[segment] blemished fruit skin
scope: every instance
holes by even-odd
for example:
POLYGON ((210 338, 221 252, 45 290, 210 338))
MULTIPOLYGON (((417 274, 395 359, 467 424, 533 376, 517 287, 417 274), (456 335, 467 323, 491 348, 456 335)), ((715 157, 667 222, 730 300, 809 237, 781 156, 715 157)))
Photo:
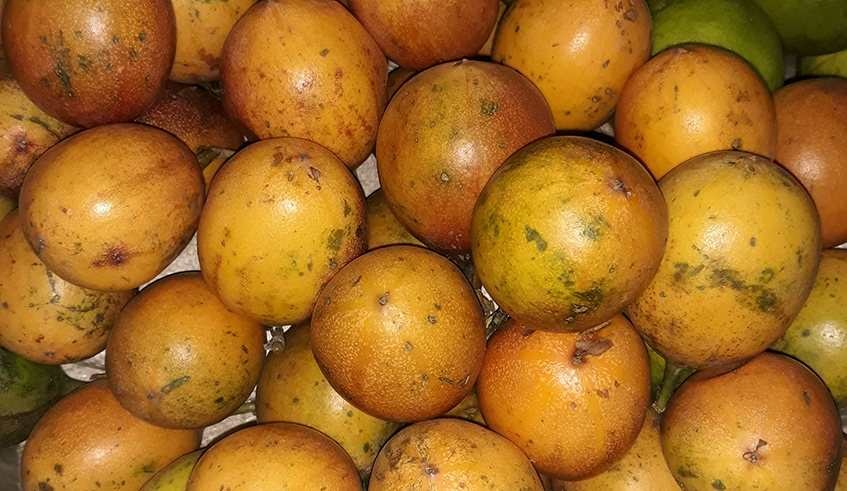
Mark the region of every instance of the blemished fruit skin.
POLYGON ((96 355, 105 348, 109 334, 122 309, 136 295, 136 290, 120 292, 104 292, 86 289, 67 282, 53 273, 40 261, 26 241, 20 227, 19 212, 15 210, 0 222, 0 250, 4 251, 0 259, 0 345, 30 360, 40 363, 54 365, 74 363, 96 355))
POLYGON ((314 429, 294 423, 267 423, 242 429, 227 436, 210 447, 195 465, 189 478, 185 491, 217 491, 242 487, 249 490, 304 489, 321 489, 337 491, 362 491, 362 486, 355 464, 339 445, 327 436, 314 429))
POLYGON ((168 0, 69 0, 58 2, 47 0, 6 0, 3 8, 2 29, 3 47, 15 78, 29 98, 46 113, 70 125, 86 128, 105 124, 131 121, 153 102, 167 78, 173 64, 176 40, 176 27, 173 6, 168 0))
POLYGON ((527 78, 512 69, 493 63, 469 60, 445 63, 428 69, 406 82, 390 103, 381 122, 377 138, 376 155, 380 183, 392 210, 404 227, 433 250, 452 256, 469 254, 471 246, 471 218, 478 196, 493 173, 515 152, 530 142, 553 134, 555 130, 551 113, 543 96, 527 78))
POLYGON ((821 221, 824 248, 834 247, 847 241, 847 200, 842 199, 844 189, 847 184, 847 80, 835 77, 823 77, 797 81, 786 86, 773 94, 777 125, 777 141, 775 160, 793 174, 809 192, 817 207, 821 221))
POLYGON ((222 49, 227 36, 236 23, 257 0, 198 1, 194 0, 173 0, 176 26, 176 43, 173 67, 169 76, 170 80, 185 84, 195 84, 219 79, 222 49))
POLYGON ((769 17, 751 0, 712 0, 705 2, 698 0, 675 0, 665 8, 653 13, 653 56, 672 46, 685 43, 699 43, 719 46, 735 53, 750 63, 764 79, 770 91, 774 91, 784 84, 784 64, 782 48, 779 37, 769 17))
POLYGON ((175 430, 158 427, 138 419, 122 408, 109 389, 107 380, 102 379, 90 383, 76 390, 56 403, 39 421, 25 444, 21 460, 21 474, 23 491, 43 491, 49 488, 66 491, 89 491, 95 489, 107 491, 136 491, 158 471, 181 456, 199 448, 202 430, 175 430))
POLYGON ((483 47, 494 27, 497 19, 499 0, 349 0, 349 9, 368 31, 388 58, 402 67, 414 70, 422 70, 440 63, 472 57, 483 47))
POLYGON ((821 254, 820 223, 813 203, 801 185, 786 171, 771 160, 742 152, 723 151, 697 157, 676 168, 658 183, 667 203, 670 222, 668 245, 658 272, 644 294, 626 309, 627 316, 656 352, 677 365, 721 373, 738 366, 767 348, 785 331, 800 311, 813 286, 821 254))
POLYGON ((825 386, 813 372, 797 361, 780 354, 764 352, 734 371, 712 378, 700 373, 694 375, 681 385, 669 403, 661 421, 661 441, 664 455, 675 478, 684 489, 748 489, 829 491, 834 489, 842 459, 842 434, 840 421, 836 407, 825 386))
POLYGON ((613 114, 620 93, 630 76, 649 59, 651 52, 652 22, 647 3, 643 0, 623 0, 604 2, 581 0, 566 2, 552 2, 541 0, 517 0, 508 7, 498 25, 493 44, 491 56, 492 61, 514 68, 532 81, 541 91, 551 108, 557 130, 592 130, 602 125, 613 114))
POLYGON ((488 181, 475 206, 472 222, 472 255, 478 276, 493 300, 510 316, 538 329, 562 332, 577 332, 594 327, 610 319, 641 294, 657 271, 665 245, 667 230, 667 211, 659 189, 643 166, 627 154, 607 144, 584 137, 557 136, 542 139, 527 145, 507 160, 488 181))
POLYGON ((106 352, 106 371, 111 389, 123 407, 139 418, 162 427, 179 429, 200 428, 217 423, 236 411, 247 399, 257 383, 264 358, 265 329, 260 323, 227 310, 197 270, 168 275, 145 287, 123 310, 110 334, 106 352))
POLYGON ((104 291, 123 291, 136 288, 151 280, 168 266, 186 247, 197 228, 205 196, 203 177, 196 159, 185 144, 164 131, 141 124, 114 124, 96 127, 73 135, 51 148, 36 161, 25 178, 21 191, 20 214, 23 233, 41 261, 54 273, 67 281, 89 289, 104 291))
POLYGON ((293 138, 282 138, 262 141, 248 146, 230 159, 220 170, 210 186, 208 201, 203 210, 198 233, 198 256, 204 278, 230 310, 268 325, 288 325, 304 321, 310 317, 318 294, 327 282, 351 260, 364 252, 367 246, 367 226, 365 198, 361 187, 347 167, 327 149, 309 141, 293 138))
POLYGON ((193 468, 206 449, 200 449, 182 456, 174 461, 164 468, 159 471, 148 481, 142 487, 139 491, 185 491, 190 474, 193 468))
POLYGON ((457 405, 472 389, 483 363, 485 352, 485 328, 480 305, 473 288, 459 269, 447 258, 424 248, 407 245, 395 245, 375 249, 354 260, 337 274, 322 291, 315 306, 310 325, 311 346, 317 362, 330 384, 341 396, 366 413, 384 420, 403 422, 414 422, 439 416, 457 405))
POLYGON ((401 489, 428 491, 460 489, 470 491, 544 491, 543 486, 530 460, 511 442, 488 429, 467 421, 451 418, 441 418, 416 423, 403 429, 386 443, 377 458, 368 491, 393 491, 401 489))
POLYGON ((662 451, 659 426, 660 417, 653 408, 649 408, 640 432, 634 444, 622 459, 604 472, 594 477, 580 481, 567 481, 553 480, 551 491, 680 491, 680 488, 670 471, 662 451))
POLYGON ((757 72, 740 57, 720 48, 702 45, 688 44, 670 48, 654 57, 634 74, 622 91, 615 115, 615 143, 637 157, 658 181, 673 168, 692 158, 712 151, 735 150, 753 153, 769 158, 774 156, 777 135, 775 111, 770 92, 757 72))
POLYGON ((842 405, 847 403, 847 250, 839 249, 828 249, 823 252, 814 286, 801 311, 786 331, 770 348, 798 359, 814 371, 825 383, 837 404, 842 405))
POLYGON ((223 47, 221 69, 222 100, 225 110, 252 135, 260 139, 295 137, 313 141, 329 149, 350 168, 358 167, 371 153, 375 144, 379 122, 386 105, 387 62, 378 45, 351 13, 335 0, 280 0, 257 2, 232 29, 223 47))
POLYGON ((559 479, 580 480, 596 476, 624 457, 637 438, 644 420, 650 392, 650 377, 646 349, 637 332, 625 317, 617 315, 603 328, 581 333, 553 333, 533 329, 531 325, 509 320, 495 332, 489 340, 485 362, 476 387, 482 414, 489 428, 506 437, 526 453, 540 473, 559 479))
POLYGON ((387 440, 400 428, 400 424, 375 418, 354 407, 340 396, 327 381, 316 362, 311 350, 308 322, 293 326, 285 332, 285 346, 283 350, 268 352, 256 389, 256 417, 259 424, 271 422, 289 422, 303 424, 318 430, 330 437, 345 449, 355 463, 362 478, 367 480, 379 451, 387 440))

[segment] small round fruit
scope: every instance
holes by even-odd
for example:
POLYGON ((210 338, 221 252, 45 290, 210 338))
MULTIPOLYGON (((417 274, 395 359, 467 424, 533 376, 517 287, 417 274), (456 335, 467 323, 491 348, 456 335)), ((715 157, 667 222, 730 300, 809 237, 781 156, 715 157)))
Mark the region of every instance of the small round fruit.
POLYGON ((551 491, 681 491, 670 470, 662 452, 659 427, 660 417, 653 409, 649 408, 642 427, 634 444, 622 459, 604 472, 592 478, 579 481, 567 481, 553 480, 551 491))
POLYGON ((791 172, 803 185, 810 194, 816 205, 821 221, 824 248, 834 247, 847 241, 847 200, 843 200, 843 191, 847 185, 847 79, 828 77, 794 82, 773 94, 776 112, 777 132, 776 161, 791 172))
POLYGON ((4 252, 0 257, 0 345, 28 359, 39 363, 55 365, 74 363, 96 355, 104 349, 113 325, 123 308, 135 295, 136 291, 104 292, 89 290, 69 283, 57 276, 40 261, 26 241, 20 227, 19 212, 15 210, 0 222, 0 249, 4 252))
POLYGON ((805 366, 783 355, 765 352, 737 369, 712 379, 697 373, 680 386, 663 414, 661 424, 661 441, 664 455, 675 479, 686 489, 766 489, 776 491, 813 490, 817 491, 832 490, 836 483, 842 458, 842 436, 841 425, 835 405, 824 384, 805 366))
POLYGON ((419 422, 405 428, 389 440, 377 458, 368 491, 393 491, 403 489, 426 491, 447 490, 480 491, 486 490, 501 491, 544 491, 543 486, 530 460, 511 442, 490 430, 470 422, 452 418, 444 418, 419 422))
POLYGON ((481 309, 473 289, 458 268, 446 258, 424 248, 406 245, 394 245, 373 250, 354 260, 337 274, 320 294, 311 321, 311 346, 318 364, 333 388, 352 404, 367 413, 384 420, 404 422, 418 421, 439 416, 454 407, 471 391, 482 365, 485 352, 485 330, 481 309))
POLYGON ((102 126, 78 133, 54 146, 38 159, 28 173, 21 190, 20 213, 23 233, 41 261, 54 273, 67 281, 86 288, 103 291, 120 291, 133 289, 151 280, 168 266, 185 248, 197 228, 205 196, 202 174, 193 153, 175 137, 161 130, 140 124, 116 124, 102 126))
POLYGON ((441 63, 472 57, 483 47, 494 27, 497 17, 499 0, 349 0, 349 9, 368 31, 388 58, 402 67, 414 70, 422 70, 441 63))
POLYGON ((153 102, 167 78, 173 64, 176 38, 176 29, 173 7, 168 0, 127 1, 123 0, 101 0, 95 4, 87 0, 5 0, 2 22, 3 47, 15 78, 29 98, 46 113, 72 126, 89 127, 105 124, 131 121, 153 102))
POLYGON ((406 244, 425 246, 416 238, 401 224, 392 211, 388 203, 383 190, 379 188, 368 196, 366 200, 368 217, 368 250, 387 245, 406 244))
POLYGON ((335 0, 281 0, 259 2, 245 14, 228 35, 222 52, 221 79, 224 109, 258 139, 293 137, 307 139, 326 147, 351 168, 358 166, 371 154, 375 144, 379 122, 386 105, 387 62, 378 45, 351 13, 335 0))
POLYGON ((657 55, 637 71, 627 83, 622 92, 615 116, 615 137, 617 144, 638 158, 658 180, 674 167, 695 156, 718 150, 738 150, 757 154, 770 158, 774 156, 776 141, 776 122, 772 97, 762 79, 754 69, 738 56, 719 48, 699 45, 683 45, 671 48, 657 55))
POLYGON ((512 441, 531 459, 539 472, 558 479, 579 480, 597 475, 622 458, 634 443, 641 429, 648 403, 650 378, 646 350, 637 332, 622 315, 617 315, 606 327, 581 333, 554 333, 536 330, 531 325, 509 320, 490 338, 485 362, 477 384, 480 407, 488 427, 512 441))
POLYGON ((222 489, 235 489, 243 486, 245 490, 307 489, 341 491, 361 491, 362 486, 355 464, 339 445, 319 431, 295 423, 267 423, 240 430, 220 440, 207 450, 195 466, 189 478, 186 491, 218 491, 222 489))
POLYGON ((847 48, 847 3, 842 0, 753 0, 769 15, 779 35, 786 52, 799 55, 815 55, 831 53, 847 48))
POLYGON ((799 183, 780 166, 765 158, 741 152, 723 151, 697 157, 676 168, 658 183, 667 203, 670 222, 667 247, 658 272, 642 296, 627 308, 627 315, 646 340, 661 356, 677 365, 701 370, 728 371, 765 350, 785 331, 800 311, 813 286, 821 252, 819 220, 812 201, 799 183))
POLYGON ((24 447, 21 461, 22 491, 43 491, 51 489, 66 491, 136 491, 158 471, 181 456, 199 448, 202 431, 165 429, 142 421, 123 409, 111 393, 106 380, 96 380, 76 390, 56 403, 42 418, 33 430, 24 447))
POLYGON ((119 317, 109 338, 106 353, 106 370, 110 387, 121 405, 135 416, 158 426, 177 429, 200 428, 219 422, 237 410, 248 397, 256 385, 264 358, 265 329, 261 324, 230 312, 210 289, 198 271, 173 274, 158 280, 146 287, 128 304, 119 317))
POLYGON ((285 333, 285 349, 277 352, 271 351, 267 356, 258 382, 256 396, 256 414, 258 423, 279 422, 289 422, 303 424, 322 432, 341 445, 354 461, 362 478, 366 480, 371 473, 371 469, 379 451, 387 440, 399 429, 400 424, 377 419, 359 410, 343 399, 329 384, 316 363, 309 341, 309 323, 303 323, 291 327, 285 333))
POLYGON ((567 2, 550 2, 542 0, 517 0, 509 6, 498 24, 490 59, 515 69, 528 78, 541 90, 551 108, 557 130, 592 130, 602 125, 613 113, 620 93, 630 76, 649 59, 651 50, 652 24, 650 12, 644 0, 601 2, 594 0, 578 0, 567 2))
POLYGON ((560 136, 541 139, 519 150, 489 180, 477 201, 472 224, 472 252, 477 274, 494 301, 509 315, 537 329, 574 332, 591 328, 610 319, 641 294, 657 270, 663 253, 667 231, 666 207, 657 186, 645 169, 633 158, 610 145, 583 137, 560 136))
POLYGON ((838 405, 847 405, 847 250, 837 249, 829 249, 823 251, 814 286, 801 311, 786 331, 770 348, 793 357, 810 367, 824 382, 838 405))
POLYGON ((366 250, 367 232, 366 207, 363 191, 353 175, 336 156, 320 145, 296 138, 268 140, 252 144, 231 158, 220 171, 210 187, 208 201, 204 207, 198 234, 198 255, 204 278, 230 310, 268 325, 290 325, 310 318, 317 295, 327 282, 348 262, 366 250))
POLYGON ((463 60, 433 67, 413 77, 391 101, 380 124, 376 149, 376 156, 380 183, 392 210, 404 227, 432 249, 452 256, 469 254, 471 246, 470 228, 474 204, 489 178, 512 154, 530 142, 554 133, 553 119, 543 96, 528 79, 512 69, 493 63, 463 60))
POLYGON ((227 36, 236 23, 257 0, 198 1, 194 0, 173 0, 176 26, 176 43, 173 67, 170 73, 170 80, 186 84, 195 84, 219 79, 222 49, 227 36))

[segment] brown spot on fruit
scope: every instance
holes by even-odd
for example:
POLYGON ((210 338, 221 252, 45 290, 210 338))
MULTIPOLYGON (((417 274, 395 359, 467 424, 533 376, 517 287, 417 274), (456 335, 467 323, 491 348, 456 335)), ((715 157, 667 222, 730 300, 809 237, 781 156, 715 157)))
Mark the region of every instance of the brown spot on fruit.
POLYGON ((114 268, 118 268, 124 265, 129 259, 130 254, 123 247, 117 247, 107 250, 109 251, 104 252, 101 259, 92 263, 92 266, 99 268, 109 267, 114 268))

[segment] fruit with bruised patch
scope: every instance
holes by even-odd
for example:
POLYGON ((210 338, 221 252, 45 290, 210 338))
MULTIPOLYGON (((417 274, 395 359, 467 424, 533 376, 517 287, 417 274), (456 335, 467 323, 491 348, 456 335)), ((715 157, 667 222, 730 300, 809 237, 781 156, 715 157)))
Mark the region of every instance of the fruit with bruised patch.
POLYGON ((773 101, 768 89, 756 71, 741 58, 729 51, 705 45, 689 44, 670 48, 654 57, 633 75, 622 91, 615 115, 615 139, 618 145, 633 154, 648 168, 657 181, 673 168, 696 156, 718 150, 738 150, 773 158, 776 146, 777 130, 773 101))
POLYGON ((117 292, 103 292, 86 289, 72 284, 58 277, 39 260, 25 239, 21 230, 19 213, 17 209, 0 222, 0 250, 5 251, 0 257, 0 345, 28 359, 39 363, 55 365, 74 363, 96 355, 104 349, 113 325, 123 308, 135 296, 136 290, 117 292))
POLYGON ((106 371, 110 387, 121 405, 135 416, 158 426, 177 429, 200 428, 217 423, 236 411, 246 400, 256 385, 264 358, 265 328, 257 322, 230 312, 210 289, 199 272, 192 271, 169 275, 147 286, 125 308, 116 322, 108 341, 106 353, 106 371))
POLYGON ((203 211, 198 234, 198 255, 204 278, 230 310, 269 325, 286 325, 301 322, 310 317, 317 295, 330 279, 349 262, 366 250, 368 231, 365 199, 362 189, 353 175, 336 156, 316 143, 294 138, 283 138, 262 141, 248 146, 230 159, 221 169, 210 187, 208 201, 203 211))
POLYGON ((322 432, 340 444, 354 461, 363 480, 367 481, 378 452, 384 444, 400 427, 399 423, 385 421, 371 416, 354 407, 340 396, 331 386, 321 372, 312 353, 309 338, 309 323, 304 323, 293 326, 285 332, 285 350, 272 351, 267 355, 257 387, 256 398, 256 417, 259 424, 284 421, 306 425, 322 432))
POLYGON ((680 386, 663 414, 661 424, 661 442, 664 456, 675 479, 686 489, 766 489, 776 491, 803 490, 828 491, 834 489, 842 459, 842 437, 841 424, 836 407, 825 386, 816 375, 800 363, 781 354, 764 352, 736 370, 712 378, 698 372, 680 386))
POLYGON ((222 49, 227 36, 235 24, 257 0, 233 0, 215 1, 173 0, 176 26, 176 48, 173 66, 169 76, 171 80, 186 84, 195 84, 219 79, 222 49))
POLYGON ((454 407, 471 391, 483 362, 485 351, 485 330, 481 308, 473 289, 460 270, 446 258, 427 249, 408 245, 394 245, 373 250, 354 260, 333 278, 319 296, 310 324, 311 347, 318 364, 333 388, 353 405, 373 416, 390 421, 411 422, 437 417, 454 407))
POLYGON ((673 170, 658 183, 667 203, 670 220, 668 244, 658 272, 642 296, 627 308, 626 313, 654 350, 674 365, 721 373, 738 366, 767 348, 785 331, 800 311, 813 286, 821 254, 820 223, 812 200, 799 183, 787 172, 771 160, 743 152, 721 151, 694 158, 673 170))
POLYGON ((619 95, 630 76, 649 59, 651 52, 652 22, 647 3, 643 0, 624 0, 599 2, 595 0, 579 0, 568 2, 547 2, 543 0, 517 0, 508 7, 499 23, 492 47, 491 59, 519 71, 533 82, 543 94, 551 108, 557 130, 593 130, 609 119, 615 110, 619 95))
POLYGON ((481 426, 455 418, 441 418, 416 423, 405 428, 389 440, 377 458, 368 491, 392 491, 402 489, 414 489, 423 491, 450 490, 483 491, 544 491, 542 483, 530 460, 509 440, 481 426))
POLYGON ((553 119, 544 98, 528 79, 513 70, 494 63, 465 60, 433 67, 413 77, 391 101, 380 126, 377 140, 376 155, 380 183, 392 210, 404 227, 432 249, 453 256, 467 254, 471 247, 470 227, 474 204, 489 178, 514 152, 531 142, 554 133, 553 119))
POLYGON ((785 332, 770 348, 796 358, 811 368, 825 382, 838 406, 847 406, 847 250, 839 249, 828 249, 823 252, 814 286, 801 311, 785 332))
POLYGON ((387 245, 406 244, 423 246, 425 245, 412 235, 398 220, 392 211, 385 197, 383 190, 379 188, 368 196, 366 200, 368 215, 368 250, 387 245))
POLYGON ((27 172, 36 159, 50 147, 79 130, 47 115, 28 99, 12 76, 5 62, 0 62, 0 136, 0 190, 0 196, 17 201, 22 183, 27 172))
POLYGON ((131 121, 153 102, 167 78, 173 64, 176 39, 176 29, 173 7, 168 0, 127 1, 123 0, 102 0, 95 5, 88 0, 65 0, 61 2, 46 0, 5 0, 2 22, 3 47, 15 78, 29 98, 42 110, 53 117, 73 126, 90 127, 105 124, 131 121))
POLYGON ((487 355, 477 385, 480 407, 488 427, 512 441, 531 459, 540 473, 559 479, 582 480, 599 474, 621 459, 634 443, 642 427, 650 391, 650 377, 646 350, 637 332, 625 317, 618 315, 601 328, 579 333, 554 333, 537 330, 530 324, 509 320, 489 339, 487 355))
POLYGON ((44 415, 33 430, 24 447, 21 459, 22 491, 43 491, 51 489, 67 491, 136 491, 158 471, 181 456, 199 448, 202 430, 173 430, 155 426, 133 416, 122 408, 109 389, 107 380, 101 379, 81 387, 59 401, 44 415))
POLYGON ((194 154, 175 137, 161 130, 141 124, 114 124, 90 129, 69 137, 50 149, 37 160, 24 180, 20 201, 21 226, 25 237, 39 258, 52 272, 69 282, 86 288, 104 291, 123 291, 135 288, 151 280, 168 266, 187 245, 197 228, 205 196, 203 177, 194 154))
POLYGON ((221 80, 224 109, 258 139, 294 137, 313 141, 329 149, 350 168, 358 167, 371 153, 375 144, 379 123, 386 105, 387 62, 379 47, 361 24, 336 0, 281 0, 259 2, 244 15, 227 37, 222 53, 221 80))
POLYGON ((368 31, 388 58, 402 67, 417 70, 422 70, 441 63, 472 57, 483 47, 493 30, 497 19, 499 1, 495 0, 349 0, 349 9, 368 31))
POLYGON ((539 140, 519 150, 488 181, 474 209, 472 225, 472 254, 478 276, 490 296, 507 314, 538 329, 573 332, 589 329, 612 318, 644 291, 658 268, 664 250, 667 231, 667 210, 658 188, 648 173, 635 159, 607 144, 583 137, 557 136, 539 140))
POLYGON ((213 491, 239 488, 261 490, 280 489, 320 489, 336 491, 362 491, 362 486, 355 464, 339 445, 327 436, 314 429, 294 423, 267 423, 237 431, 227 436, 210 447, 196 464, 189 478, 186 491, 213 491))
POLYGON ((202 169, 207 191, 213 176, 233 153, 243 146, 245 142, 244 135, 236 125, 225 113, 219 100, 203 88, 168 82, 154 104, 135 120, 137 122, 147 124, 164 130, 174 135, 187 145, 195 154, 202 169))

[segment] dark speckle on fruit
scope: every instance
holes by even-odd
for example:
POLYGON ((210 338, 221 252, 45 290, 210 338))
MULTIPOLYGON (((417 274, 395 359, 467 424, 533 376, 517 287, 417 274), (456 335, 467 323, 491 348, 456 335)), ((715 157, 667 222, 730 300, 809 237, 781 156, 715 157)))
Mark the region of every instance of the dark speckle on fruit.
POLYGON ((190 381, 190 376, 184 376, 179 378, 175 379, 162 387, 161 392, 164 394, 168 394, 174 390, 180 387, 186 383, 190 381))
POLYGON ((714 490, 724 491, 726 488, 722 481, 718 479, 717 479, 711 483, 712 488, 716 489, 714 490))
POLYGON ((54 488, 46 482, 39 482, 38 485, 38 490, 41 491, 54 491, 54 488))
POLYGON ((116 247, 110 249, 102 254, 102 258, 91 265, 98 268, 109 267, 116 268, 120 267, 128 261, 129 257, 129 253, 122 247, 116 247))
POLYGON ((810 407, 811 405, 811 400, 809 396, 807 391, 803 390, 803 395, 806 405, 810 407))
POLYGON ((537 230, 533 229, 526 225, 525 227, 526 238, 527 242, 535 242, 538 251, 545 251, 547 248, 547 243, 540 235, 537 230))
POLYGON ((810 330, 808 329, 804 329, 801 334, 802 337, 809 337, 811 334, 810 330))
POLYGON ((493 116, 498 111, 499 107, 499 103, 496 101, 492 101, 482 100, 481 103, 481 114, 488 116, 493 116))
POLYGON ((329 50, 325 48, 319 52, 320 56, 325 57, 326 57, 329 52, 329 50))
POLYGON ((741 147, 741 140, 740 138, 736 138, 736 139, 732 141, 731 146, 732 150, 739 150, 741 147))

